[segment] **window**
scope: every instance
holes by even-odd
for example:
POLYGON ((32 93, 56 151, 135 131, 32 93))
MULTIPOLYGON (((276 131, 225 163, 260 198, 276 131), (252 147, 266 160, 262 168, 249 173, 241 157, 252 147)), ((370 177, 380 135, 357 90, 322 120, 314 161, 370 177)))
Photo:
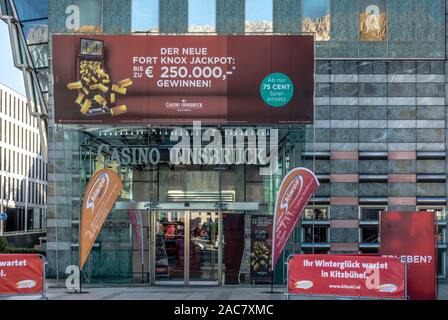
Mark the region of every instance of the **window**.
POLYGON ((362 226, 360 229, 361 233, 361 237, 360 242, 367 243, 377 243, 378 241, 379 234, 378 225, 374 226, 362 226))
POLYGON ((327 211, 329 209, 325 208, 306 208, 304 212, 304 214, 303 219, 308 220, 328 220, 327 211))
POLYGON ((22 23, 23 31, 28 45, 35 44, 39 44, 48 42, 48 19, 44 19, 40 20, 27 21, 22 23))
POLYGON ((330 0, 302 0, 302 5, 301 28, 302 32, 307 33, 314 33, 316 41, 330 41, 330 0))
POLYGON ((445 207, 418 207, 417 210, 422 211, 430 212, 434 212, 437 220, 437 228, 438 250, 438 276, 442 278, 446 277, 446 228, 447 224, 445 207))
POLYGON ((438 254, 438 258, 437 262, 438 266, 437 267, 438 273, 438 277, 443 278, 447 277, 446 276, 446 252, 443 250, 439 249, 437 253, 438 254))
POLYGON ((65 12, 67 16, 66 21, 66 26, 68 30, 76 32, 85 33, 101 33, 103 30, 102 26, 103 22, 102 20, 103 4, 103 0, 74 0, 72 5, 70 5, 67 7, 65 12))
POLYGON ((329 242, 330 225, 329 216, 329 212, 328 207, 309 207, 305 209, 305 210, 301 226, 301 233, 302 235, 301 240, 304 245, 305 243, 307 247, 312 247, 316 244, 325 244, 329 242))
POLYGON ((360 251, 364 253, 377 253, 379 245, 379 225, 380 213, 387 209, 384 207, 360 207, 359 215, 359 243, 360 251))
POLYGON ((189 32, 215 32, 216 28, 216 4, 215 0, 189 0, 188 5, 188 28, 189 32))
POLYGON ((420 211, 430 212, 434 212, 437 220, 437 233, 438 243, 441 244, 446 243, 446 217, 445 208, 443 207, 418 207, 417 209, 420 211))
POLYGON ((359 5, 359 31, 360 35, 359 37, 360 41, 385 41, 387 33, 387 23, 386 4, 386 0, 376 0, 373 4, 371 0, 360 0, 359 5))
POLYGON ((29 188, 28 192, 30 196, 29 197, 29 201, 30 203, 34 203, 34 182, 30 182, 29 184, 29 188))
POLYGON ((159 0, 132 0, 132 32, 159 32, 159 0))
POLYGON ((360 253, 365 254, 378 254, 378 248, 360 248, 360 253))
POLYGON ((364 207, 363 207, 359 210, 361 210, 361 213, 360 220, 369 221, 374 221, 378 222, 379 220, 379 213, 385 210, 385 208, 364 207))
POLYGON ((330 250, 327 248, 302 248, 302 250, 301 250, 303 254, 328 254, 330 250))
POLYGON ((265 33, 273 31, 273 4, 272 0, 246 0, 245 5, 245 32, 249 33, 254 32, 261 32, 265 33))
POLYGON ((309 226, 305 226, 302 228, 303 232, 303 234, 302 241, 308 243, 324 243, 328 242, 328 233, 329 229, 328 226, 318 226, 313 225, 309 226))
POLYGON ((48 0, 35 0, 31 1, 25 0, 14 0, 15 6, 20 19, 23 20, 29 20, 43 18, 48 16, 48 0))
POLYGON ((16 102, 16 98, 14 97, 12 97, 11 112, 11 117, 14 118, 15 118, 16 102))

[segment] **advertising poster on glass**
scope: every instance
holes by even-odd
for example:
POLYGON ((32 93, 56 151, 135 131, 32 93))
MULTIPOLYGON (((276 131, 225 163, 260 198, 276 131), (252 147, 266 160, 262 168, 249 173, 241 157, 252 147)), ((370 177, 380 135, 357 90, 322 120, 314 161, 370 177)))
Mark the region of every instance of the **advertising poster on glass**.
POLYGON ((169 275, 169 269, 168 258, 165 245, 164 239, 164 235, 160 233, 156 235, 156 239, 155 266, 155 274, 160 277, 168 277, 169 275))
POLYGON ((209 124, 301 124, 313 122, 314 73, 314 37, 309 35, 240 36, 210 35, 195 36, 113 35, 95 35, 92 39, 78 35, 53 35, 53 54, 55 123, 74 124, 190 124, 194 120, 209 124))
POLYGON ((250 266, 250 274, 251 282, 255 283, 262 282, 270 282, 272 279, 271 261, 272 243, 272 235, 273 217, 264 215, 253 215, 251 218, 251 243, 250 266))

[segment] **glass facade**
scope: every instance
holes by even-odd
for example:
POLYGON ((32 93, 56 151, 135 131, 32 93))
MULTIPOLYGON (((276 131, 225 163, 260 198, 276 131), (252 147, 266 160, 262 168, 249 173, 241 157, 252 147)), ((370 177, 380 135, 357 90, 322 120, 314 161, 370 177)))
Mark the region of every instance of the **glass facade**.
POLYGON ((132 0, 132 32, 159 32, 159 0, 132 0))
POLYGON ((249 0, 245 2, 245 33, 255 33, 259 32, 264 33, 273 31, 273 0, 249 0))
POLYGON ((216 31, 216 2, 212 0, 190 0, 188 3, 188 32, 208 33, 212 33, 216 31))
POLYGON ((103 31, 103 0, 74 0, 71 4, 66 7, 65 14, 65 26, 66 30, 70 32, 85 33, 98 33, 103 31))
MULTIPOLYGON (((305 130, 299 126, 269 128, 265 134, 269 136, 272 130, 278 130, 279 150, 278 169, 275 175, 260 175, 260 166, 243 164, 227 165, 174 165, 169 162, 170 150, 175 143, 173 139, 174 127, 120 127, 90 126, 86 128, 64 126, 63 131, 63 150, 55 150, 56 171, 71 173, 71 178, 56 182, 54 189, 58 204, 68 207, 63 213, 59 211, 57 219, 68 219, 72 224, 67 230, 70 234, 66 241, 70 244, 70 257, 59 262, 62 268, 64 263, 76 264, 78 260, 79 226, 82 200, 87 183, 95 171, 106 167, 118 173, 124 185, 116 205, 109 215, 84 269, 91 283, 136 283, 149 281, 150 267, 160 270, 161 266, 151 264, 158 261, 154 255, 160 248, 150 249, 151 243, 145 240, 143 274, 137 243, 133 236, 132 227, 129 222, 128 211, 136 205, 147 206, 139 209, 142 215, 145 238, 152 235, 156 244, 158 235, 163 238, 163 247, 168 257, 168 275, 155 273, 155 282, 167 280, 183 281, 184 274, 183 263, 189 263, 188 281, 218 281, 217 272, 225 279, 225 261, 218 258, 218 239, 200 238, 194 231, 205 223, 207 214, 215 225, 220 220, 223 225, 221 232, 225 243, 228 221, 222 218, 224 213, 234 215, 261 214, 272 214, 278 187, 283 176, 292 168, 301 165, 305 130), (156 149, 160 152, 158 165, 151 164, 151 151, 156 149), (167 235, 167 225, 177 226, 174 234, 167 235), (186 223, 190 223, 188 237, 183 234, 186 223), (183 255, 188 246, 191 257, 186 260, 183 255), (213 265, 213 272, 198 272, 213 265)), ((191 135, 192 140, 194 134, 191 127, 184 127, 191 135)), ((224 245, 219 247, 223 256, 226 250, 224 245)), ((245 137, 245 145, 251 137, 245 137)), ((228 127, 223 127, 223 135, 228 127)))
MULTIPOLYGON (((245 217, 253 213, 272 214, 277 188, 282 178, 289 169, 302 164, 316 172, 321 185, 303 220, 292 235, 282 256, 284 261, 290 253, 374 253, 378 251, 378 212, 382 210, 416 210, 418 205, 445 205, 446 201, 445 44, 445 0, 384 0, 372 2, 361 0, 272 0, 268 1, 236 0, 197 1, 177 0, 63 1, 49 0, 48 19, 33 9, 31 21, 22 21, 24 34, 36 67, 42 69, 38 74, 42 91, 49 89, 51 107, 51 87, 45 81, 50 53, 47 45, 39 41, 51 39, 52 33, 76 32, 74 11, 65 11, 72 5, 91 10, 85 17, 80 9, 79 23, 93 28, 84 31, 110 34, 148 32, 166 34, 208 32, 223 34, 266 33, 314 33, 316 53, 315 92, 315 125, 278 127, 281 146, 278 171, 272 176, 261 176, 257 166, 246 165, 224 166, 169 166, 167 162, 172 127, 137 127, 67 126, 50 123, 49 133, 51 142, 49 156, 53 170, 50 177, 48 240, 49 275, 63 278, 66 266, 78 263, 79 219, 84 189, 91 175, 99 168, 108 167, 120 173, 124 187, 119 200, 120 206, 114 208, 94 247, 85 271, 90 282, 118 283, 147 282, 151 268, 160 267, 159 281, 168 278, 192 281, 201 277, 207 281, 225 279, 232 272, 230 262, 222 257, 231 255, 226 245, 215 246, 213 239, 217 234, 229 242, 233 233, 231 216, 245 217), (141 202, 145 235, 143 273, 138 248, 128 217, 129 204, 133 202, 141 202), (143 159, 152 147, 160 149, 161 163, 155 166, 143 159), (161 252, 160 265, 152 265, 157 250, 161 252), (46 39, 42 30, 47 22, 50 34, 46 39), (223 224, 220 230, 211 233, 211 226, 223 224), (123 152, 131 159, 123 165, 123 152), (202 246, 207 249, 200 255, 195 251, 202 246), (200 268, 210 272, 198 274, 200 268), (201 231, 209 235, 201 239, 201 231), (172 273, 163 271, 167 265, 172 273)), ((446 273, 444 224, 440 222, 439 267, 441 277, 446 273)), ((276 267, 276 282, 285 281, 285 268, 280 262, 276 267)), ((242 218, 245 233, 250 224, 242 218)), ((245 238, 244 248, 250 247, 245 238)))
POLYGON ((304 33, 311 33, 315 34, 315 41, 329 41, 331 33, 330 32, 331 23, 330 6, 330 0, 302 0, 301 21, 301 31, 304 33))

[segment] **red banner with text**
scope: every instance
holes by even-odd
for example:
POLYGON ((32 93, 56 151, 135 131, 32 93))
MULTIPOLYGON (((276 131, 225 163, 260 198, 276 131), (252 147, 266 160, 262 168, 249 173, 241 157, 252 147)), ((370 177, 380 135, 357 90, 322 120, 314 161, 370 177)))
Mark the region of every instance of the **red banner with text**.
POLYGON ((288 261, 288 294, 303 294, 327 296, 357 297, 391 299, 405 299, 405 264, 401 262, 399 258, 357 255, 299 254, 301 255, 295 255, 288 261))
POLYGON ((307 204, 316 191, 319 185, 318 179, 313 172, 306 168, 295 168, 288 173, 284 178, 279 188, 275 206, 274 218, 272 255, 273 255, 272 266, 275 268, 277 261, 298 221, 302 214, 307 204))
POLYGON ((434 212, 385 212, 381 214, 381 243, 380 254, 399 257, 408 264, 408 291, 410 299, 423 300, 430 299, 436 299, 436 280, 437 275, 436 252, 436 226, 434 212))
POLYGON ((5 294, 11 295, 20 294, 39 294, 43 293, 44 283, 43 285, 44 273, 44 260, 40 255, 32 254, 0 254, 0 295, 5 294))

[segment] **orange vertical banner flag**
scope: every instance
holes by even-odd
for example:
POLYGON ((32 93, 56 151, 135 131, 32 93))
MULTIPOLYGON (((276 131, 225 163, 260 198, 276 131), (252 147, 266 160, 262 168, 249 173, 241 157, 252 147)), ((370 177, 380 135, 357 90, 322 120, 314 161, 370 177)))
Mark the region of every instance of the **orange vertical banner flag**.
POLYGON ((122 189, 122 183, 120 177, 114 172, 108 169, 101 169, 95 173, 88 183, 85 193, 82 210, 80 242, 80 269, 82 269, 94 243, 100 231, 103 224, 112 208, 122 189))

